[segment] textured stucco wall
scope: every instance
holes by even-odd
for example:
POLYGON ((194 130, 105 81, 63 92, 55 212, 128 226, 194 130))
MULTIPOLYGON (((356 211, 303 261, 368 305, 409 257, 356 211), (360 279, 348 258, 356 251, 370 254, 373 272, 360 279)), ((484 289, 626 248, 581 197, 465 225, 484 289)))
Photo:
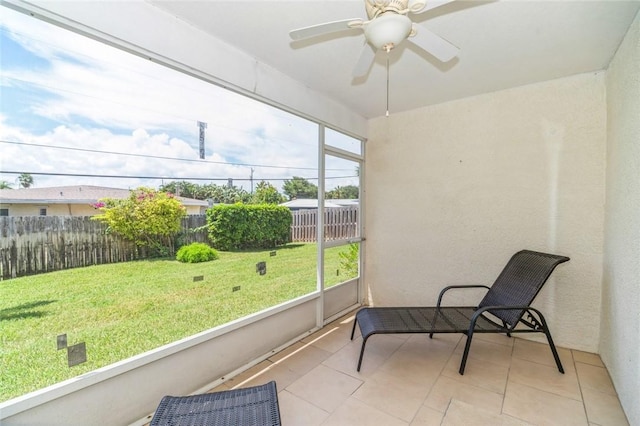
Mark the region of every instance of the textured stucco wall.
POLYGON ((366 276, 372 304, 433 304, 441 287, 448 284, 491 283, 514 252, 524 248, 567 255, 572 259, 558 268, 536 301, 549 320, 554 338, 560 345, 595 352, 599 341, 605 184, 606 126, 605 75, 601 71, 498 92, 398 114, 370 121, 366 180, 367 228, 366 276))
POLYGON ((638 15, 615 56, 607 72, 607 106, 608 128, 606 219, 605 224, 605 244, 601 341, 600 352, 614 383, 620 399, 631 425, 640 425, 640 198, 640 15, 638 15))

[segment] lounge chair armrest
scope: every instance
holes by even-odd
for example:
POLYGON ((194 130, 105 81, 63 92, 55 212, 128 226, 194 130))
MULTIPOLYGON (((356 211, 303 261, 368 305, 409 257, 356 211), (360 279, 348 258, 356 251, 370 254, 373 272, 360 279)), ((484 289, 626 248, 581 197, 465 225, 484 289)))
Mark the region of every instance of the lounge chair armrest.
POLYGON ((441 302, 443 297, 445 293, 446 292, 452 289, 457 289, 478 288, 482 288, 489 289, 491 288, 485 285, 452 285, 444 288, 441 291, 438 298, 437 305, 438 309, 441 305, 441 302))
MULTIPOLYGON (((470 322, 469 331, 476 327, 475 326, 478 317, 482 315, 485 312, 493 310, 516 310, 527 311, 530 315, 533 311, 540 317, 544 318, 542 314, 539 310, 528 305, 494 305, 492 306, 484 306, 476 310, 471 318, 470 322)), ((509 328, 514 328, 517 324, 512 324, 509 328)), ((534 321, 535 323, 539 321, 534 321)), ((507 326, 505 323, 505 327, 507 326)))

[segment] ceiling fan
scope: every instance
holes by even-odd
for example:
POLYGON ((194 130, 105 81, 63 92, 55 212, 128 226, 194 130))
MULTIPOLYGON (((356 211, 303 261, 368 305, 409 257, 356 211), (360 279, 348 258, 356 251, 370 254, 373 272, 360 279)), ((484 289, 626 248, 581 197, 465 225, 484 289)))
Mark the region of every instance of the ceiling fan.
POLYGON ((353 72, 353 77, 359 77, 367 74, 374 60, 377 50, 390 51, 406 39, 443 62, 447 62, 456 56, 459 50, 456 46, 423 27, 418 27, 407 15, 412 14, 420 14, 452 2, 453 0, 364 0, 367 14, 369 20, 365 21, 358 18, 335 21, 311 26, 290 31, 290 37, 294 40, 299 40, 351 29, 362 29, 367 39, 353 72))

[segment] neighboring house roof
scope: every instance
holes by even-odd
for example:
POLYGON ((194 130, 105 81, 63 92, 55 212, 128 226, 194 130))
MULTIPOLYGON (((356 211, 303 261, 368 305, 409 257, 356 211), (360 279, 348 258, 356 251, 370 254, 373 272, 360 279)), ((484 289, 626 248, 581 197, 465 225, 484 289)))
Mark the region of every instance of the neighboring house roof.
POLYGON ((330 201, 333 203, 338 205, 342 207, 353 206, 358 206, 359 204, 359 199, 331 199, 330 201))
MULTIPOLYGON (((104 198, 121 199, 127 198, 132 190, 126 189, 84 185, 76 185, 74 186, 67 186, 39 188, 0 189, 0 202, 6 204, 90 204, 104 198)), ((175 196, 184 206, 199 206, 208 207, 207 201, 175 196)))
MULTIPOLYGON (((318 209, 318 199, 295 199, 281 204, 280 205, 288 207, 291 209, 318 209)), ((327 200, 325 200, 325 208, 337 208, 342 206, 339 205, 327 200)))

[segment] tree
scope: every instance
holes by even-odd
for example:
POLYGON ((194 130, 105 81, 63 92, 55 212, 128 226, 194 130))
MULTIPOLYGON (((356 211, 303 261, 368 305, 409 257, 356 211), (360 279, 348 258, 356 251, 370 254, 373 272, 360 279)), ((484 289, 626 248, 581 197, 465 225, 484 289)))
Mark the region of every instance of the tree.
POLYGON ((331 190, 326 193, 326 199, 359 199, 359 188, 354 185, 348 185, 343 187, 339 186, 331 190))
POLYGON ((19 175, 18 180, 20 186, 24 188, 28 188, 32 186, 34 182, 34 180, 31 174, 27 173, 23 173, 19 175))
POLYGON ((156 254, 165 256, 173 252, 173 245, 171 237, 178 233, 181 229, 181 220, 186 214, 186 208, 172 195, 149 188, 141 187, 132 191, 129 197, 125 199, 103 199, 94 205, 103 212, 92 218, 108 225, 107 231, 115 233, 139 246, 150 247, 156 254))
POLYGON ((283 186, 283 191, 289 198, 291 200, 299 198, 305 199, 317 199, 318 191, 317 186, 311 183, 306 179, 301 177, 294 176, 291 180, 285 180, 283 186))
POLYGON ((200 185, 191 183, 186 181, 181 181, 177 182, 173 181, 165 185, 161 185, 159 189, 162 192, 172 193, 172 194, 188 198, 199 199, 203 199, 198 197, 202 195, 202 190, 200 185))
POLYGON ((222 186, 214 184, 208 184, 203 186, 202 190, 203 198, 201 199, 209 199, 213 201, 213 203, 232 204, 239 203, 237 202, 248 203, 251 199, 251 194, 244 189, 233 186, 222 186))
POLYGON ((4 180, 3 180, 1 181, 0 182, 0 189, 12 189, 12 185, 8 182, 4 180))
POLYGON ((256 189, 252 197, 251 202, 254 204, 279 204, 285 201, 285 197, 279 193, 275 187, 271 184, 262 180, 261 182, 257 184, 256 189))
POLYGON ((210 184, 201 185, 183 181, 176 182, 174 181, 160 186, 160 191, 172 193, 179 196, 184 197, 202 200, 211 200, 215 203, 232 204, 239 202, 247 203, 251 201, 251 194, 245 190, 234 186, 210 184))

